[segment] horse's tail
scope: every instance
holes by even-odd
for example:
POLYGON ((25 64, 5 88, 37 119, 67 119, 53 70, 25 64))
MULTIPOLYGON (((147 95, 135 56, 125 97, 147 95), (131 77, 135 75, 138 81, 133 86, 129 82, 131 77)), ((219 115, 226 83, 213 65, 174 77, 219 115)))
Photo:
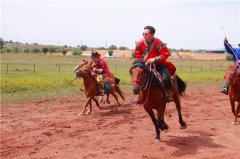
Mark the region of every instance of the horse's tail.
POLYGON ((179 94, 182 96, 183 95, 185 91, 187 86, 186 82, 185 82, 176 74, 178 88, 179 94))
POLYGON ((124 93, 123 93, 118 85, 115 85, 115 91, 120 95, 123 100, 125 100, 124 93))
POLYGON ((115 79, 115 84, 119 85, 120 79, 116 77, 114 77, 115 79))

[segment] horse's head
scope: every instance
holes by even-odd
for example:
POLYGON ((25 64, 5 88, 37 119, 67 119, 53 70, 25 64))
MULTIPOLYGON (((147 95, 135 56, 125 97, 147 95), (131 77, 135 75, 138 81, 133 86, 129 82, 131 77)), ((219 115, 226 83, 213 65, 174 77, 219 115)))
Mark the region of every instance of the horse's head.
POLYGON ((230 65, 228 69, 227 70, 225 77, 226 82, 228 85, 232 84, 235 79, 237 76, 236 66, 230 65))
POLYGON ((91 70, 90 72, 91 67, 90 63, 87 61, 83 60, 79 65, 75 67, 74 71, 76 75, 76 77, 86 77, 90 75, 91 75, 91 70))
POLYGON ((84 61, 82 61, 74 68, 74 72, 75 72, 82 67, 88 64, 88 61, 82 60, 84 61))
POLYGON ((149 73, 149 69, 148 68, 143 61, 135 61, 133 64, 133 65, 130 70, 130 73, 132 77, 132 85, 133 93, 135 94, 139 94, 141 89, 142 89, 142 88, 149 73))

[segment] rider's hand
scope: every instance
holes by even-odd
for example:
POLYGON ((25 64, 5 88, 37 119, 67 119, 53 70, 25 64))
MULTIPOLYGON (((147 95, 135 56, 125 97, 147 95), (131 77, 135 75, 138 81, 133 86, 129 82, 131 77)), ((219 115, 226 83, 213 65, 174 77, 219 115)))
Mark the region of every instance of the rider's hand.
POLYGON ((96 75, 96 73, 95 72, 91 72, 91 75, 95 77, 96 75))
POLYGON ((95 72, 98 70, 94 67, 93 70, 95 72))
POLYGON ((157 60, 155 58, 151 58, 147 60, 147 64, 152 64, 157 60))
POLYGON ((239 65, 240 64, 240 60, 238 60, 239 65))
POLYGON ((225 35, 224 42, 228 42, 228 40, 226 36, 225 35))

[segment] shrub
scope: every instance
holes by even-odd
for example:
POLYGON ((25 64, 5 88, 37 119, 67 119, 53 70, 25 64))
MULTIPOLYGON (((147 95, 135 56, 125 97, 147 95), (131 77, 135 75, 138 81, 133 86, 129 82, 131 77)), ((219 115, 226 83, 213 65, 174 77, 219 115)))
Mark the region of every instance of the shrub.
POLYGON ((131 56, 132 54, 132 58, 135 58, 136 56, 135 52, 132 52, 131 56))
POLYGON ((33 48, 32 51, 34 53, 40 53, 41 51, 41 49, 37 48, 33 48))
POLYGON ((13 47, 12 51, 15 53, 21 52, 19 51, 21 50, 17 47, 13 47))
POLYGON ((227 54, 226 59, 227 61, 231 61, 233 58, 234 57, 230 54, 227 54))
POLYGON ((25 53, 29 53, 30 51, 30 49, 28 48, 26 48, 22 51, 25 53))
POLYGON ((120 50, 128 50, 128 48, 124 46, 120 46, 119 49, 120 50))
POLYGON ((109 50, 108 53, 108 54, 111 58, 113 54, 113 50, 109 50))
POLYGON ((88 48, 87 45, 81 45, 80 48, 80 50, 84 51, 88 48))
POLYGON ((82 53, 83 52, 79 49, 74 49, 73 51, 73 55, 81 55, 82 53))
POLYGON ((1 52, 2 53, 8 53, 12 52, 12 49, 10 48, 3 48, 1 52))
POLYGON ((113 45, 110 45, 109 48, 109 50, 114 50, 118 49, 117 46, 113 45))
POLYGON ((103 47, 99 47, 96 49, 101 50, 105 50, 107 48, 103 47))

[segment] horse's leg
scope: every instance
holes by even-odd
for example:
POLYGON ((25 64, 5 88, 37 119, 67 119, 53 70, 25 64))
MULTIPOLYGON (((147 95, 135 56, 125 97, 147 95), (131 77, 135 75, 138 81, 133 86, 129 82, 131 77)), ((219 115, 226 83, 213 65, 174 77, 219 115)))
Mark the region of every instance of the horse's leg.
POLYGON ((240 102, 238 102, 238 105, 235 112, 235 123, 237 123, 238 114, 240 113, 240 102))
POLYGON ((169 128, 169 126, 165 123, 164 119, 164 115, 166 103, 164 106, 164 103, 162 107, 161 105, 157 110, 157 116, 158 118, 157 123, 158 127, 162 130, 165 130, 169 128))
POLYGON ((230 101, 232 112, 234 115, 235 117, 235 102, 230 96, 230 101))
MULTIPOLYGON (((164 115, 162 115, 161 119, 163 120, 159 120, 160 122, 158 123, 161 123, 161 130, 165 130, 169 129, 169 127, 166 123, 164 119, 164 115)), ((165 113, 166 106, 166 102, 164 105, 164 111, 165 113)), ((158 116, 160 117, 160 115, 158 116)), ((159 118, 159 119, 160 119, 161 118, 159 118)))
POLYGON ((111 91, 111 93, 114 97, 117 102, 118 106, 120 106, 120 104, 118 100, 118 98, 115 92, 113 91, 111 91))
POLYGON ((96 98, 93 98, 93 100, 96 104, 97 107, 100 108, 100 106, 96 98))
POLYGON ((80 114, 80 115, 84 115, 84 114, 89 103, 92 98, 93 97, 88 97, 87 101, 83 110, 80 114))
POLYGON ((183 119, 181 111, 181 104, 179 96, 176 92, 176 94, 174 93, 173 97, 177 111, 178 112, 179 122, 181 126, 181 128, 187 128, 187 124, 186 123, 183 119))
POLYGON ((86 113, 86 114, 90 114, 92 111, 92 98, 89 102, 90 108, 86 113))
POLYGON ((106 101, 109 105, 110 104, 109 97, 110 94, 109 93, 105 95, 107 95, 107 97, 106 101))
POLYGON ((159 128, 157 124, 158 124, 157 121, 157 120, 152 109, 148 109, 144 107, 144 108, 151 118, 152 121, 155 127, 156 135, 155 139, 157 140, 155 141, 160 141, 160 132, 159 128))

